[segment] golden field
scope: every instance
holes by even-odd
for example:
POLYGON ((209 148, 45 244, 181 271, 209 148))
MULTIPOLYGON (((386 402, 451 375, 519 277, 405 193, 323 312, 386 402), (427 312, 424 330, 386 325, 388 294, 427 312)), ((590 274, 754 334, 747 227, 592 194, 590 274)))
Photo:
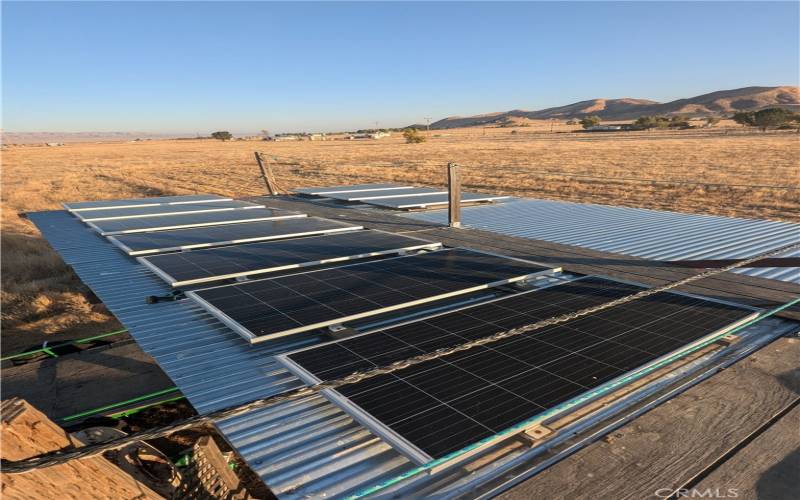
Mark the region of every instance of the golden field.
POLYGON ((70 144, 58 147, 8 146, 3 149, 2 190, 2 299, 3 352, 7 353, 38 343, 111 330, 117 326, 101 305, 91 303, 80 283, 19 212, 60 208, 60 202, 69 201, 199 193, 213 193, 236 196, 264 193, 253 156, 254 150, 279 159, 274 165, 275 176, 282 187, 371 182, 396 182, 444 186, 446 162, 453 161, 463 166, 463 188, 532 197, 800 222, 800 190, 747 185, 800 187, 800 136, 792 132, 755 133, 732 127, 678 131, 591 133, 569 133, 571 126, 546 122, 520 128, 478 128, 431 131, 427 143, 406 145, 398 133, 387 139, 285 142, 184 140, 70 144), (632 178, 669 182, 636 182, 632 178), (685 181, 699 181, 706 184, 689 184, 685 181))

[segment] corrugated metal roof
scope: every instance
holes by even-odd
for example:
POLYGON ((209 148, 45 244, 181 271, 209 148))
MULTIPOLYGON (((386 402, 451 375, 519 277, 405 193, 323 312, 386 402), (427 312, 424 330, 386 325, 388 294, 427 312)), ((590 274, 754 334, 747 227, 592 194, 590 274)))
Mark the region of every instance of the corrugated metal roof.
MULTIPOLYGON (((226 326, 189 300, 146 304, 144 296, 169 294, 170 287, 146 268, 121 252, 64 211, 28 214, 44 236, 129 331, 145 352, 151 355, 171 378, 199 413, 203 413, 250 401, 299 386, 301 382, 272 360, 274 354, 318 342, 319 338, 277 340, 257 345, 248 344, 226 326)), ((330 498, 346 496, 415 470, 413 464, 325 399, 317 396, 267 407, 216 423, 223 435, 270 488, 281 498, 330 498)), ((476 497, 478 487, 490 492, 498 484, 507 482, 520 469, 529 470, 534 467, 531 461, 553 446, 572 437, 574 430, 587 429, 593 421, 566 428, 546 446, 506 448, 503 444, 493 446, 464 464, 435 474, 416 474, 386 486, 380 496, 415 497, 430 495, 445 498, 463 496, 476 497), (489 453, 497 455, 479 465, 474 462, 489 453)), ((763 343, 796 327, 780 319, 770 319, 741 332, 744 338, 752 337, 763 343)), ((641 397, 653 393, 676 378, 666 377, 644 388, 641 397)), ((623 407, 622 401, 603 410, 602 417, 616 415, 623 407)), ((736 349, 746 349, 747 341, 736 343, 736 349)), ((697 364, 680 368, 686 373, 697 364)))
MULTIPOLYGON (((462 208, 462 226, 496 232, 500 234, 542 240, 656 260, 686 260, 744 258, 800 240, 800 224, 772 221, 692 214, 644 209, 532 199, 518 199, 505 203, 462 208)), ((787 268, 747 268, 733 271, 738 273, 796 283, 800 283, 800 267, 787 268)), ((414 212, 403 215, 414 219, 447 224, 447 211, 431 212, 414 212)), ((787 257, 800 257, 799 250, 783 255, 787 257)))

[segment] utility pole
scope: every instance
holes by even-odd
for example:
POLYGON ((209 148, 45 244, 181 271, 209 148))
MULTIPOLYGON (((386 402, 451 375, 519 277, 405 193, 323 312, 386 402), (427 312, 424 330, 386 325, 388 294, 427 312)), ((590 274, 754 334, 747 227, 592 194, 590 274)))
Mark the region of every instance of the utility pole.
POLYGON ((426 135, 429 136, 430 134, 430 123, 432 118, 428 117, 423 118, 426 120, 426 135))

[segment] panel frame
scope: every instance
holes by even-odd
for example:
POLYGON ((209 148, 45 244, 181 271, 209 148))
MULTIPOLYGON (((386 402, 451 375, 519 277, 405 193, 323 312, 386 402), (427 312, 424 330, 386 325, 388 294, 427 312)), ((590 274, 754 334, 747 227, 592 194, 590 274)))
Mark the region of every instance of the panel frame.
MULTIPOLYGON (((141 250, 137 251, 133 250, 119 240, 113 235, 106 237, 110 242, 131 257, 139 257, 157 255, 173 252, 187 251, 197 249, 207 249, 240 244, 282 240, 310 236, 318 236, 352 231, 365 230, 364 226, 356 225, 323 230, 293 233, 289 233, 281 235, 276 235, 228 240, 210 243, 202 243, 160 248, 151 250, 141 250)), ((264 222, 259 220, 253 220, 247 222, 264 222)), ((181 228, 184 229, 193 229, 191 228, 181 228)))
MULTIPOLYGON (((437 250, 443 247, 442 242, 431 242, 410 236, 404 235, 397 235, 418 241, 419 244, 373 252, 328 258, 296 264, 290 264, 257 270, 241 272, 191 280, 179 281, 152 263, 147 260, 147 256, 136 257, 139 262, 163 279, 173 287, 193 285, 219 281, 247 276, 266 274, 293 269, 300 269, 338 262, 344 262, 387 255, 398 254, 403 255, 407 252, 411 252, 419 250, 437 250)), ((367 230, 376 233, 395 235, 386 231, 376 230, 367 230)))
MULTIPOLYGON (((298 189, 315 189, 313 188, 298 188, 292 191, 298 194, 309 196, 322 196, 331 194, 335 194, 368 191, 384 191, 404 189, 411 189, 415 186, 400 185, 396 185, 392 187, 372 188, 363 188, 341 190, 327 191, 322 191, 306 192, 296 190, 298 189)), ((323 187, 320 189, 330 189, 336 186, 329 186, 327 187, 323 187)))
MULTIPOLYGON (((550 276, 562 271, 562 267, 550 267, 546 264, 534 261, 463 247, 437 249, 432 252, 439 252, 458 248, 486 255, 495 256, 539 266, 546 268, 541 271, 534 272, 508 279, 500 280, 455 291, 380 308, 316 323, 293 328, 265 335, 257 335, 245 328, 222 311, 197 295, 198 290, 187 291, 185 295, 200 305, 241 336, 251 344, 255 344, 279 338, 319 329, 334 325, 338 325, 360 319, 383 314, 441 300, 482 290, 493 288, 507 284, 550 276)), ((355 263, 337 267, 339 269, 360 265, 365 263, 355 263)), ((402 256, 389 258, 384 260, 391 260, 407 257, 402 256)), ((210 287, 205 290, 219 287, 210 287)), ((234 285, 220 285, 224 286, 236 286, 234 285)))
MULTIPOLYGON (((70 203, 87 203, 85 202, 66 202, 62 203, 62 207, 66 210, 72 213, 81 212, 85 212, 97 210, 116 209, 147 207, 166 205, 176 205, 198 203, 207 203, 223 201, 235 201, 231 198, 219 197, 219 198, 179 201, 160 203, 155 202, 149 203, 108 206, 98 207, 76 208, 70 208, 70 203)), ((114 200, 93 200, 96 201, 116 201, 114 200)), ((151 198, 156 201, 159 197, 155 197, 151 198)), ((145 200, 149 198, 141 198, 145 200)))
MULTIPOLYGON (((431 207, 443 207, 448 205, 449 201, 446 200, 427 203, 410 204, 394 205, 373 203, 369 203, 378 206, 386 208, 405 209, 403 210, 414 209, 425 209, 431 207)), ((501 195, 494 196, 489 194, 488 196, 481 198, 468 199, 459 201, 461 204, 482 203, 487 203, 510 199, 513 196, 501 195)))
POLYGON ((347 198, 347 201, 362 202, 367 202, 370 200, 379 200, 396 198, 411 197, 421 197, 448 194, 447 190, 442 191, 437 191, 422 193, 401 194, 385 195, 362 197, 347 198))
MULTIPOLYGON (((173 212, 167 212, 144 214, 134 214, 96 217, 92 217, 91 213, 83 214, 79 212, 73 214, 82 221, 88 223, 88 222, 118 220, 130 219, 147 218, 198 213, 218 212, 222 211, 243 210, 257 208, 266 208, 266 205, 250 204, 246 204, 238 207, 232 207, 212 208, 212 207, 197 209, 190 209, 173 212)), ((140 207, 127 207, 128 209, 133 208, 153 208, 151 207, 140 207)), ((170 205, 155 205, 158 207, 167 207, 170 205)), ((192 205, 189 203, 181 203, 177 205, 192 205)), ((116 208, 108 210, 125 210, 116 208)), ((221 199, 216 202, 222 202, 221 199)))
MULTIPOLYGON (((276 220, 294 218, 307 217, 307 214, 290 214, 278 216, 267 216, 260 218, 243 219, 214 222, 198 223, 190 223, 178 225, 123 230, 113 231, 104 231, 97 226, 94 222, 86 222, 86 225, 90 227, 102 236, 112 236, 122 234, 129 234, 147 232, 153 232, 169 230, 190 228, 203 227, 260 221, 267 220, 276 220)), ((270 208, 268 207, 254 207, 257 208, 270 208)))
MULTIPOLYGON (((722 337, 759 316, 763 309, 728 301, 677 291, 666 292, 733 306, 752 312, 738 320, 696 340, 624 373, 592 389, 585 391, 554 407, 438 459, 431 456, 406 439, 335 389, 325 389, 320 392, 349 415, 417 465, 428 468, 449 466, 462 461, 503 440, 578 409, 605 395, 609 389, 624 386, 664 365, 680 359, 701 347, 722 337)), ((311 386, 324 382, 291 359, 290 355, 322 346, 335 344, 380 331, 402 326, 398 324, 386 328, 363 333, 342 339, 313 345, 276 355, 275 359, 307 385, 311 386)), ((616 282, 648 288, 653 287, 632 281, 596 275, 589 275, 508 296, 501 297, 417 319, 420 321, 498 301, 518 295, 532 293, 563 284, 594 277, 616 282)))

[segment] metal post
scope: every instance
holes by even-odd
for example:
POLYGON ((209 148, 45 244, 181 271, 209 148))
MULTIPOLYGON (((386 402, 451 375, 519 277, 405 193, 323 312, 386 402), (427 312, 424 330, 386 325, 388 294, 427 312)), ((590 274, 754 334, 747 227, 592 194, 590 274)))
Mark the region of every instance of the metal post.
POLYGON ((261 175, 266 185, 269 195, 273 196, 276 195, 278 190, 274 184, 271 168, 268 164, 265 168, 263 161, 259 152, 255 152, 255 157, 261 172, 261 175))
POLYGON ((460 205, 461 199, 460 188, 461 182, 459 166, 451 161, 448 165, 448 221, 450 227, 458 228, 461 227, 461 215, 460 205))

